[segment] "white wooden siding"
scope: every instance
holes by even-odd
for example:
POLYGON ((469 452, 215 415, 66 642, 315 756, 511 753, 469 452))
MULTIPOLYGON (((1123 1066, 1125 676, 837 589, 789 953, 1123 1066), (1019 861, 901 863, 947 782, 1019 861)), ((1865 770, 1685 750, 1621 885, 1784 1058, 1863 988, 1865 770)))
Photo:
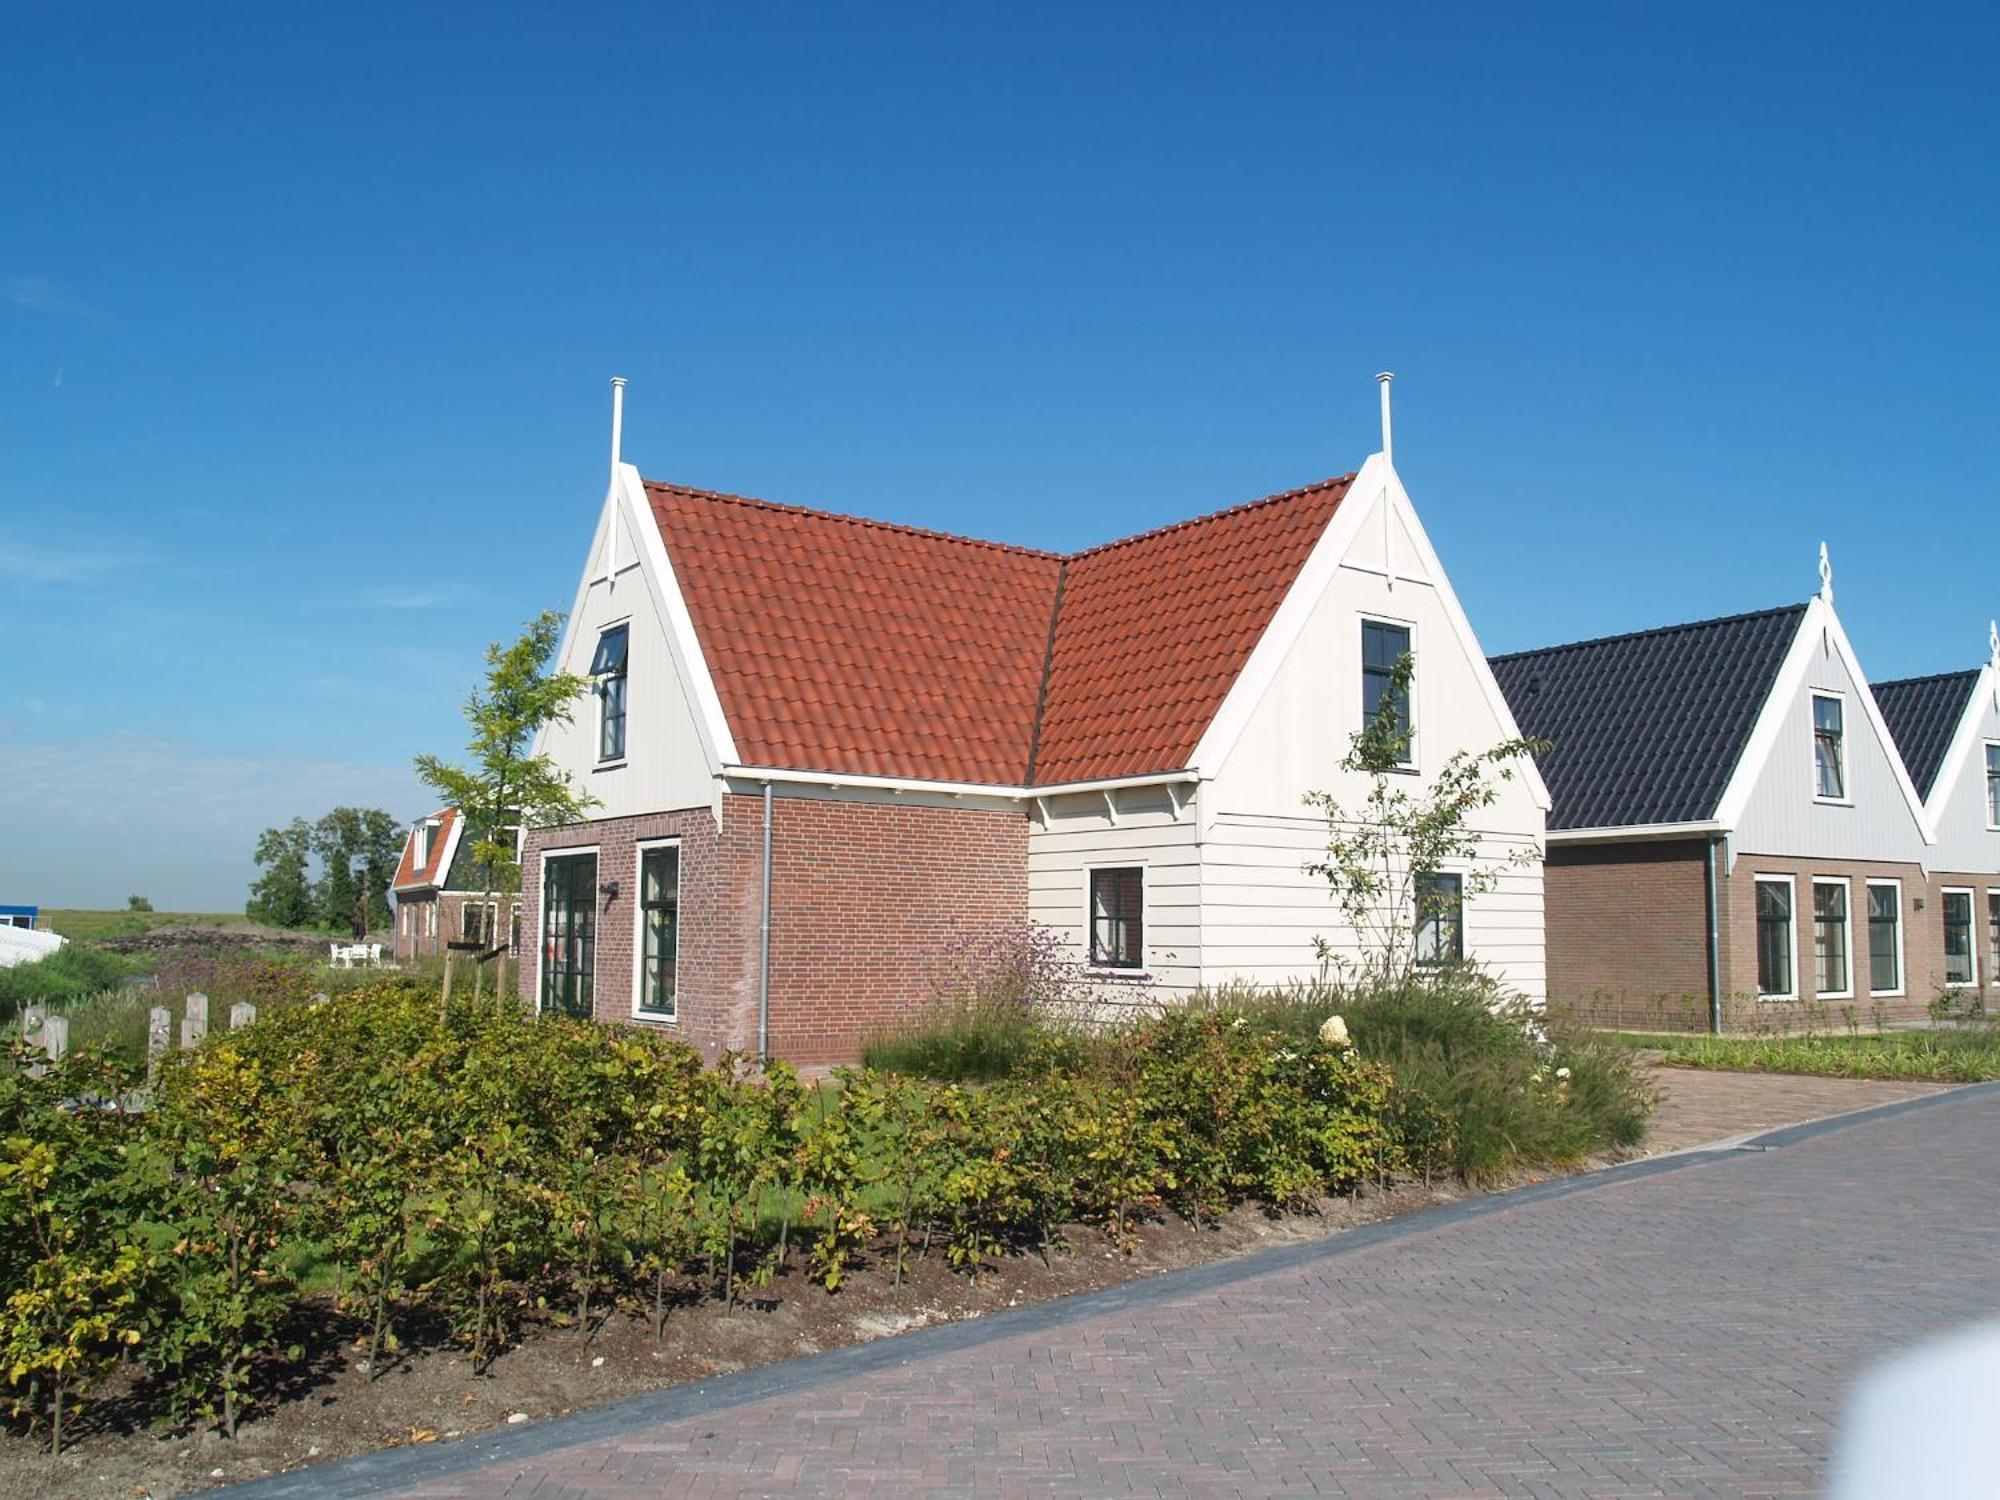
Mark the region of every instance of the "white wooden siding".
POLYGON ((1976 719, 1969 747, 1954 775, 1949 761, 1940 773, 1941 783, 1933 789, 1931 804, 1936 838, 1932 861, 1934 869, 1955 873, 2000 874, 2000 831, 1989 829, 1985 760, 1987 744, 2000 740, 2000 705, 1996 705, 1996 693, 2000 691, 2000 675, 1990 670, 1983 674, 1976 691, 1976 719), (1948 785, 1941 779, 1950 776, 1948 785))

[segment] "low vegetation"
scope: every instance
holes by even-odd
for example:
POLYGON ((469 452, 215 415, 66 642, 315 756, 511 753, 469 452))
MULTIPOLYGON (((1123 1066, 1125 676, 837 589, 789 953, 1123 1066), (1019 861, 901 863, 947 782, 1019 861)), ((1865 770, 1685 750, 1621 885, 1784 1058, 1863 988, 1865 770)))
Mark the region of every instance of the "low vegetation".
POLYGON ((0 1023, 13 1018, 27 1005, 40 1002, 61 1009, 116 988, 134 973, 132 966, 119 956, 80 942, 71 942, 42 959, 0 970, 0 1023))
POLYGON ((1742 1071, 1780 1072, 1836 1077, 1971 1082, 2000 1078, 2000 1031, 1986 1024, 1864 1034, 1818 1034, 1752 1037, 1678 1036, 1636 1036, 1627 1039, 1634 1046, 1658 1049, 1660 1062, 1667 1066, 1742 1071))

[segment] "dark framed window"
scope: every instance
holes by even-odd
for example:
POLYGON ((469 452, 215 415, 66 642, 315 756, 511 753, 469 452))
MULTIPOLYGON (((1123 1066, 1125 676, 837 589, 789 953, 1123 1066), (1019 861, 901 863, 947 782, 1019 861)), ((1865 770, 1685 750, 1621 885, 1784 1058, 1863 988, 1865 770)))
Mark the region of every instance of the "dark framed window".
POLYGON ((1464 961, 1463 903, 1463 878, 1459 874, 1434 873, 1417 875, 1414 885, 1416 911, 1415 958, 1420 967, 1442 967, 1464 961))
POLYGON ((640 863, 641 973, 637 1010, 644 1016, 671 1020, 676 1017, 679 869, 678 847, 667 846, 642 850, 640 863))
POLYGON ((466 902, 461 909, 461 937, 463 941, 486 943, 486 909, 474 902, 466 902))
POLYGON ((1985 774, 1987 814, 1989 827, 2000 828, 2000 744, 1989 743, 1985 747, 1985 774))
POLYGON ((1384 700, 1394 694, 1396 731, 1403 741, 1400 762, 1411 764, 1411 715, 1408 689, 1397 691, 1394 676, 1398 664, 1411 653, 1411 630, 1405 626, 1363 619, 1362 624, 1362 723, 1364 728, 1372 724, 1384 700))
POLYGON ((593 1013, 594 998, 595 940, 597 861, 596 853, 551 856, 544 863, 541 1005, 543 1012, 588 1017, 593 1013))
POLYGON ((1794 940, 1793 921, 1793 886, 1789 880, 1759 878, 1755 883, 1757 960, 1757 983, 1759 996, 1789 998, 1794 994, 1793 969, 1794 940))
POLYGON ((1870 883, 1867 888, 1870 989, 1873 994, 1895 994, 1903 990, 1900 887, 1892 883, 1870 883))
POLYGON ((1137 969, 1143 967, 1144 889, 1143 869, 1139 867, 1093 869, 1089 874, 1089 944, 1091 965, 1102 967, 1137 969))
POLYGON ((1940 893, 1944 934, 1945 983, 1956 986, 1969 986, 1977 983, 1977 970, 1973 936, 1973 899, 1971 890, 1947 890, 1940 893))
POLYGON ((2000 890, 1989 890, 1987 894, 1989 951, 1989 985, 2000 981, 2000 890))
POLYGON ((1814 694, 1812 700, 1814 726, 1815 790, 1818 797, 1826 799, 1844 799, 1847 795, 1847 769, 1845 757, 1843 700, 1834 696, 1814 694))
POLYGON ((1840 996, 1850 993, 1851 977, 1849 934, 1849 887, 1847 882, 1816 880, 1813 886, 1816 983, 1816 993, 1825 996, 1840 996))
POLYGON ((629 627, 621 623, 601 633, 589 674, 595 679, 599 699, 600 761, 622 760, 626 752, 626 712, 629 627))

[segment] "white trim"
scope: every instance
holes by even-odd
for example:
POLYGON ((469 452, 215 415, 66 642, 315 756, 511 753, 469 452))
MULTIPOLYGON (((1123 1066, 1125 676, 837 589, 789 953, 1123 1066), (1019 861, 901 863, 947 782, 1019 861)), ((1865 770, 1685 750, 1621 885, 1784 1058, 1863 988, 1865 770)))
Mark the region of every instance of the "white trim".
POLYGON ((634 875, 635 887, 632 905, 632 956, 633 978, 631 997, 631 1010, 633 1019, 666 1026, 678 1026, 680 915, 680 900, 682 888, 682 870, 678 854, 683 838, 677 834, 636 841, 634 847, 634 875), (670 847, 677 851, 676 867, 674 943, 675 983, 674 1012, 670 1015, 642 1008, 643 985, 644 859, 647 852, 670 847))
MULTIPOLYGON (((1989 704, 2000 710, 2000 670, 1990 660, 1979 669, 1980 675, 1961 710, 1960 717, 1934 780, 1926 806, 1933 819, 1933 834, 1939 830, 1935 820, 1940 819, 1975 745, 1998 742, 1988 740, 1978 732, 1989 704)), ((1985 789, 1982 776, 1980 795, 1984 810, 1985 789)), ((1988 823, 1988 831, 1994 831, 1994 825, 1988 823)))
MULTIPOLYGON (((461 809, 447 809, 451 814, 451 824, 437 869, 439 875, 434 882, 417 881, 400 885, 392 883, 391 890, 397 893, 441 892, 444 888, 456 858, 465 823, 461 809)), ((413 857, 415 852, 413 845, 418 827, 442 821, 444 812, 417 820, 406 840, 406 848, 413 857)))
POLYGON ((1026 786, 933 780, 865 774, 726 764, 718 771, 722 779, 845 788, 971 796, 1038 802, 1056 796, 1193 783, 1200 779, 1196 771, 1187 770, 1057 784, 1026 786))
POLYGON ((1885 754, 1892 775, 1925 845, 1935 844, 1935 834, 1921 798, 1917 794, 1850 643, 1829 601, 1817 596, 1807 604, 1792 643, 1761 708, 1751 734, 1718 802, 1714 820, 1732 830, 1740 825, 1756 785, 1781 738, 1793 704, 1805 687, 1813 653, 1823 637, 1847 670, 1869 726, 1885 754))
POLYGON ((645 492, 644 479, 632 464, 619 464, 617 485, 639 518, 633 527, 659 586, 661 609, 695 701, 697 717, 716 763, 723 766, 737 761, 739 755, 685 598, 645 492))
POLYGON ((1083 916, 1082 932, 1084 968, 1092 977, 1110 980, 1142 980, 1151 978, 1151 892, 1149 859, 1136 856, 1116 859, 1102 859, 1085 863, 1082 894, 1083 916), (1099 870, 1127 870, 1136 868, 1141 874, 1141 951, 1139 967, 1101 965, 1094 962, 1092 895, 1092 875, 1099 870))
POLYGON ((1904 997, 1907 993, 1907 951, 1903 902, 1903 886, 1900 878, 1864 878, 1864 908, 1868 891, 1879 886, 1893 888, 1895 892, 1896 932, 1896 988, 1878 991, 1873 986, 1873 942, 1872 919, 1868 921, 1871 968, 1869 995, 1871 999, 1904 997))
POLYGON ((1627 842, 1718 836, 1730 831, 1721 823, 1712 819, 1698 821, 1636 825, 1616 825, 1547 831, 1546 840, 1549 844, 1627 842))
MULTIPOLYGON (((1950 978, 1948 968, 1943 973, 1942 982, 1945 988, 1954 990, 1977 989, 1980 983, 1979 907, 1976 887, 1939 886, 1939 906, 1940 938, 1944 936, 1949 924, 1945 920, 1945 898, 1959 894, 1966 896, 1968 912, 1968 956, 1971 962, 1971 974, 1968 980, 1955 981, 1950 978)), ((1947 947, 1941 955, 1948 966, 1949 955, 1947 947)))
POLYGON ((1815 973, 1814 995, 1817 1000, 1850 1000, 1856 997, 1854 929, 1851 876, 1814 874, 1810 879, 1814 897, 1813 909, 1815 973), (1847 983, 1843 989, 1822 991, 1818 988, 1819 980, 1817 891, 1822 886, 1841 888, 1844 893, 1843 920, 1845 952, 1844 961, 1847 972, 1847 983))
POLYGON ((1848 732, 1848 694, 1840 690, 1814 687, 1809 690, 1809 715, 1811 734, 1808 750, 1811 759, 1809 784, 1812 788, 1812 800, 1818 805, 1851 807, 1855 806, 1851 774, 1848 732), (1835 702, 1841 712, 1838 742, 1838 779, 1842 789, 1840 795, 1832 796, 1820 793, 1817 757, 1818 730, 1816 706, 1819 699, 1835 702))
POLYGON ((1758 916, 1755 903, 1756 886, 1764 883, 1783 884, 1788 888, 1789 966, 1791 988, 1785 993, 1765 993, 1761 987, 1761 976, 1754 976, 1757 998, 1761 1002, 1790 1002, 1800 999, 1799 948, 1799 914, 1796 897, 1796 876, 1789 873, 1757 874, 1753 872, 1753 895, 1751 928, 1753 960, 1758 956, 1758 916))
MULTIPOLYGON (((535 1015, 542 1015, 543 967, 546 951, 544 936, 546 931, 547 865, 550 859, 582 855, 600 856, 600 845, 593 844, 550 847, 539 850, 537 903, 533 936, 536 950, 534 996, 535 1015)), ((593 938, 592 1007, 594 1013, 597 957, 596 915, 593 911, 593 938)), ((593 904, 596 897, 593 881, 593 904)))
MULTIPOLYGON (((1308 627, 1318 603, 1331 588, 1364 523, 1370 503, 1362 497, 1379 494, 1382 504, 1393 507, 1416 548, 1419 564, 1469 658, 1473 674, 1505 740, 1519 737, 1518 726, 1415 508, 1387 456, 1378 452, 1366 459, 1334 515, 1288 589, 1285 596, 1190 757, 1190 766, 1211 778, 1240 739, 1282 665, 1308 627)), ((1532 759, 1519 772, 1535 805, 1546 814, 1551 805, 1549 792, 1532 759)))

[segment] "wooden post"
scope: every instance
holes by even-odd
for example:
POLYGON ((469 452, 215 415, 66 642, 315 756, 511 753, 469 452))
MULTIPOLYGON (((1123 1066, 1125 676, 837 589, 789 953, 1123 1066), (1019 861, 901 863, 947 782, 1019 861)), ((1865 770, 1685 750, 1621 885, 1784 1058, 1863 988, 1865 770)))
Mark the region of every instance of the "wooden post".
POLYGON ((253 1023, 256 1018, 256 1005, 246 1002, 239 1002, 231 1005, 229 1016, 229 1026, 232 1031, 241 1029, 253 1023))
POLYGON ((200 1045, 208 1030, 208 996, 198 992, 187 995, 181 1030, 182 1048, 192 1049, 200 1045))
POLYGON ((147 1050, 147 1071, 149 1081, 156 1075, 160 1061, 169 1048, 171 1032, 171 1010, 165 1006, 155 1006, 149 1010, 147 1050))
POLYGON ((44 1021, 42 1031, 42 1046, 51 1062, 58 1061, 65 1055, 68 1049, 69 1019, 63 1015, 48 1016, 44 1021))
POLYGON ((22 1040, 30 1045, 37 1045, 47 1013, 46 1005, 42 1003, 32 1003, 23 1008, 21 1019, 22 1040))

